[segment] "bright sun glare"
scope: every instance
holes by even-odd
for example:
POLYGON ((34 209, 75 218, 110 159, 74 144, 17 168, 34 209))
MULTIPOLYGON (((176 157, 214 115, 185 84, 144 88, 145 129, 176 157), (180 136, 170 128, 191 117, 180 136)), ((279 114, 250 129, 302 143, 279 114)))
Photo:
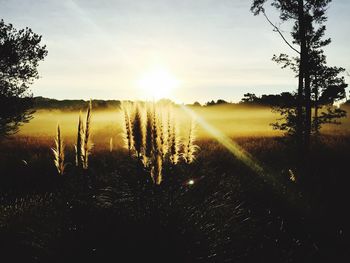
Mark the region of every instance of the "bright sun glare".
POLYGON ((168 98, 172 95, 172 91, 179 86, 179 81, 170 73, 166 69, 162 68, 156 68, 144 74, 138 82, 138 86, 142 91, 143 95, 148 99, 155 99, 155 100, 163 98, 168 98))

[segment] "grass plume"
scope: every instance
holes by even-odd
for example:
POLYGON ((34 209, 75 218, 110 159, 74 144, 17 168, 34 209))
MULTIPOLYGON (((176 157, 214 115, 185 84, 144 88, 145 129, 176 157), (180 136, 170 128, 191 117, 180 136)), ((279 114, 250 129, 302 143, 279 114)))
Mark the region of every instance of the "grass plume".
POLYGON ((195 158, 195 153, 198 147, 194 144, 195 136, 195 126, 192 120, 189 133, 183 148, 184 152, 180 154, 181 146, 179 132, 179 128, 169 108, 167 112, 167 119, 163 119, 165 107, 154 103, 142 106, 136 105, 131 109, 131 104, 123 104, 122 108, 124 115, 124 133, 125 145, 129 151, 129 156, 137 156, 137 159, 142 161, 144 168, 149 171, 151 177, 154 183, 158 185, 163 181, 164 172, 168 171, 167 166, 171 165, 175 166, 179 163, 181 156, 188 163, 192 163, 195 158))
POLYGON ((143 148, 143 137, 144 137, 142 116, 141 113, 140 109, 138 105, 136 105, 134 110, 132 122, 132 129, 133 145, 136 152, 137 158, 140 159, 141 157, 142 152, 143 148))
POLYGON ((124 116, 124 139, 127 146, 127 148, 129 152, 129 156, 131 156, 131 152, 133 147, 132 128, 132 124, 131 123, 129 105, 123 104, 122 107, 123 112, 124 116))
POLYGON ((168 149, 167 145, 167 141, 166 139, 167 135, 165 131, 165 128, 163 123, 162 114, 160 113, 158 120, 159 138, 160 153, 162 157, 163 161, 164 160, 167 153, 167 149, 168 149))
POLYGON ((160 153, 161 148, 160 135, 159 125, 159 121, 156 109, 154 109, 152 113, 153 113, 152 120, 152 149, 153 155, 157 155, 162 153, 160 153))
POLYGON ((109 141, 109 151, 112 152, 113 150, 113 138, 111 137, 109 141))
POLYGON ((156 185, 160 185, 162 181, 162 169, 163 163, 162 158, 160 154, 155 154, 157 155, 154 155, 153 163, 151 171, 151 176, 153 180, 153 181, 156 185))
POLYGON ((82 165, 84 169, 87 169, 88 167, 88 159, 91 152, 92 147, 91 138, 91 125, 92 107, 92 103, 90 99, 86 117, 85 130, 84 136, 83 151, 83 160, 82 165))
POLYGON ((92 105, 91 100, 90 100, 87 112, 86 119, 85 128, 82 120, 81 113, 80 111, 78 122, 77 137, 77 141, 75 147, 75 158, 76 166, 85 169, 89 168, 88 167, 88 162, 89 156, 91 152, 92 146, 93 146, 91 142, 91 123, 92 109, 92 105))
POLYGON ((84 142, 83 144, 84 138, 84 126, 82 120, 81 114, 80 112, 78 122, 77 137, 77 141, 75 146, 76 160, 76 166, 81 167, 83 166, 83 152, 84 142))
POLYGON ((180 156, 180 141, 178 133, 178 130, 175 123, 173 123, 171 127, 170 137, 168 138, 169 144, 169 159, 171 164, 175 165, 179 162, 180 156))
POLYGON ((195 154, 198 148, 198 146, 194 144, 195 138, 195 123, 193 119, 192 118, 190 125, 190 127, 187 139, 184 144, 183 154, 182 155, 185 162, 185 163, 189 164, 193 162, 195 159, 195 154))
POLYGON ((146 114, 146 123, 144 133, 145 133, 144 138, 145 136, 144 145, 144 165, 148 167, 148 163, 151 157, 153 145, 152 131, 153 127, 152 111, 150 107, 148 107, 146 114))
POLYGON ((64 145, 63 140, 61 136, 61 131, 59 123, 57 126, 57 131, 55 139, 55 147, 53 148, 52 149, 54 156, 54 163, 56 167, 57 171, 59 175, 63 175, 64 174, 65 166, 64 162, 65 160, 64 149, 64 145))

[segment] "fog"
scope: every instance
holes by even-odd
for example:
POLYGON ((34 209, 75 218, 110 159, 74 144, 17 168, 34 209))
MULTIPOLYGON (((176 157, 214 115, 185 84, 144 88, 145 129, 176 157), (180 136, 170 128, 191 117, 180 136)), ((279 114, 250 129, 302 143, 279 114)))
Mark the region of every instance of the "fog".
MULTIPOLYGON (((217 105, 219 106, 201 107, 189 107, 190 111, 192 111, 198 116, 200 120, 196 126, 196 133, 198 138, 203 138, 210 137, 210 134, 202 127, 201 122, 205 122, 221 132, 231 137, 252 136, 279 136, 283 134, 279 131, 273 130, 269 123, 275 122, 279 115, 272 112, 268 107, 260 107, 229 105, 217 105)), ((32 137, 55 137, 57 123, 60 123, 63 136, 67 141, 75 141, 79 112, 38 110, 33 116, 32 120, 21 127, 18 135, 32 137)), ((123 118, 123 113, 118 109, 105 111, 93 111, 92 122, 92 130, 94 141, 108 144, 110 139, 113 138, 114 144, 118 145, 122 144, 123 118)), ((180 107, 176 107, 172 112, 178 124, 181 136, 185 136, 189 128, 191 118, 189 114, 180 107)), ((350 125, 349 118, 345 118, 344 125, 338 125, 326 126, 322 131, 326 133, 346 133, 350 131, 350 125)), ((165 119, 168 111, 163 113, 165 119)), ((83 120, 86 112, 82 112, 83 120)))

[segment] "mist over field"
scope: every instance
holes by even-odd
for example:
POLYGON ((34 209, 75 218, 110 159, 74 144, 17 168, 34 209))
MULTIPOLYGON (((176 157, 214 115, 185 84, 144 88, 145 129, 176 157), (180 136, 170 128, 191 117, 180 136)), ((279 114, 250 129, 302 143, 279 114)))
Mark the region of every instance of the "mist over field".
MULTIPOLYGON (((273 112, 270 107, 256 106, 218 105, 207 107, 187 107, 191 110, 201 119, 224 134, 230 137, 237 137, 280 136, 284 134, 278 130, 273 130, 270 124, 274 122, 279 118, 278 114, 273 112)), ((76 135, 79 111, 55 110, 51 110, 39 109, 34 113, 33 118, 30 122, 23 125, 18 134, 20 136, 40 138, 46 139, 55 136, 57 123, 60 123, 64 138, 71 143, 76 139, 76 135)), ((115 109, 101 110, 94 110, 92 118, 92 128, 94 141, 108 144, 112 137, 115 145, 119 145, 123 144, 122 140, 123 124, 123 113, 117 106, 115 109)), ((341 120, 342 125, 327 125, 321 130, 325 134, 346 134, 350 133, 350 121, 348 117, 341 120)), ((183 133, 189 125, 191 118, 181 107, 175 107, 172 110, 179 124, 181 136, 187 136, 183 133)), ((198 138, 207 138, 212 136, 203 127, 197 119, 196 132, 198 138)), ((82 111, 82 117, 85 118, 85 111, 82 111)))

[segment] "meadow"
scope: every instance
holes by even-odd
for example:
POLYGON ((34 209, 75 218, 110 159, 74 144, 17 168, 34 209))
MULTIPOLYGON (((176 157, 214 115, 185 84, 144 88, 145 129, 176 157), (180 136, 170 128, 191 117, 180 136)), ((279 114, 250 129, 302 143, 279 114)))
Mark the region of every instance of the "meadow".
MULTIPOLYGON (((193 144, 197 147, 193 161, 187 162, 180 157, 176 165, 164 163, 162 182, 157 186, 149 174, 152 167, 143 166, 138 158, 130 154, 126 146, 123 111, 93 111, 91 122, 91 149, 88 169, 81 169, 76 166, 76 153, 75 149, 79 112, 37 110, 32 121, 23 126, 18 134, 11 138, 0 142, 0 245, 3 252, 1 257, 12 261, 41 262, 107 262, 110 258, 123 262, 262 262, 346 262, 349 222, 347 211, 349 197, 348 184, 348 155, 350 148, 350 122, 348 117, 341 126, 327 126, 320 137, 312 143, 310 185, 302 184, 292 176, 296 166, 294 147, 280 132, 271 130, 270 124, 277 116, 268 108, 259 107, 241 108, 226 106, 208 107, 192 107, 191 112, 198 116, 193 144), (59 121, 65 148, 65 172, 59 176, 52 151, 59 121), (230 141, 237 151, 233 151, 212 134, 224 137, 223 142, 230 141), (207 128, 214 127, 214 132, 207 128)), ((175 108, 173 113, 176 117, 180 140, 186 140, 193 119, 182 108, 175 108)), ((81 109, 84 122, 86 109, 81 109)))
MULTIPOLYGON (((263 137, 280 136, 283 134, 279 131, 273 130, 269 124, 275 122, 279 115, 273 112, 270 107, 258 106, 216 105, 218 106, 200 107, 190 107, 193 111, 214 127, 228 136, 233 137, 263 137)), ((16 136, 36 138, 45 138, 54 137, 56 130, 57 123, 60 123, 65 135, 68 140, 75 136, 76 129, 79 113, 77 110, 51 110, 39 109, 34 113, 33 118, 30 122, 23 125, 16 136)), ((93 125, 94 140, 107 140, 107 145, 111 136, 116 142, 120 141, 123 123, 123 113, 117 106, 114 110, 94 110, 93 125)), ((350 133, 350 118, 343 118, 341 121, 342 125, 327 125, 322 129, 323 134, 346 134, 350 133)), ((179 125, 183 126, 188 125, 190 116, 179 107, 176 107, 174 113, 179 121, 179 125)), ((207 138, 211 136, 203 127, 197 125, 197 138, 207 138)), ((345 105, 345 110, 349 110, 345 105)))

